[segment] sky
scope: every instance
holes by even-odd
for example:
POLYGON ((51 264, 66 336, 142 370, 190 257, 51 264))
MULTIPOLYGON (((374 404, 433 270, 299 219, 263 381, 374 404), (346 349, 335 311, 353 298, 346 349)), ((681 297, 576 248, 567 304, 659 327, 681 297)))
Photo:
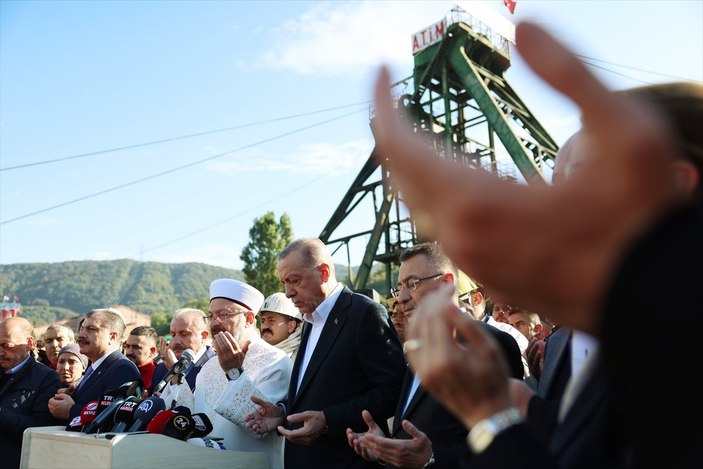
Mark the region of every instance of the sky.
MULTIPOLYGON (((280 1, 0 1, 0 264, 125 259, 165 262, 199 262, 241 269, 240 250, 246 245, 253 220, 270 211, 291 216, 295 237, 319 236, 374 147, 369 124, 369 101, 380 63, 388 64, 396 81, 412 75, 411 35, 445 17, 455 4, 447 1, 280 1)), ((591 64, 591 70, 613 89, 677 80, 703 81, 703 1, 518 1, 514 14, 499 1, 460 2, 470 8, 486 8, 514 23, 527 19, 540 23, 591 64)), ((539 82, 514 51, 506 79, 560 145, 578 128, 578 114, 573 105, 539 82)), ((374 223, 369 211, 348 221, 347 234, 369 230, 374 223)), ((351 246, 352 265, 360 264, 366 237, 351 246)), ((344 248, 335 255, 335 261, 347 263, 344 248)))

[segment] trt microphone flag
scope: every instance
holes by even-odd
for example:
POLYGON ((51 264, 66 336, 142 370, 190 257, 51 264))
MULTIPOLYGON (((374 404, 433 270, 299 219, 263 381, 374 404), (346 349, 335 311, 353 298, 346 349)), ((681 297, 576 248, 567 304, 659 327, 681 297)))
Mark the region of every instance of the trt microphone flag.
POLYGON ((504 5, 508 8, 511 14, 514 14, 514 12, 517 2, 517 0, 503 0, 504 5))

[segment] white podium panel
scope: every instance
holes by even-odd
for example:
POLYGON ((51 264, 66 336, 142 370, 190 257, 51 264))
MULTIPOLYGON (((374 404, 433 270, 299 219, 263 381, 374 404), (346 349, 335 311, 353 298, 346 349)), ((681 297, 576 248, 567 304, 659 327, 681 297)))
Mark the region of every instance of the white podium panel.
POLYGON ((178 468, 201 469, 241 468, 252 469, 269 469, 268 459, 263 452, 222 451, 198 446, 158 434, 87 434, 63 431, 63 427, 33 427, 24 431, 20 469, 59 469, 63 468, 78 469, 132 469, 142 467, 153 469, 171 469, 178 468))

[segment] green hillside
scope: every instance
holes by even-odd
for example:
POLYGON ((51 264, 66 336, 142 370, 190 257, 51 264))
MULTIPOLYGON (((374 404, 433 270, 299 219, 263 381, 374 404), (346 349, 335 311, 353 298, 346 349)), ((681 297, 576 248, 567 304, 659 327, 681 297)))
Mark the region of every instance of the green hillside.
POLYGON ((22 316, 40 319, 44 322, 85 313, 94 308, 122 304, 147 314, 162 312, 170 314, 190 300, 207 297, 210 282, 214 279, 225 277, 243 279, 242 271, 198 263, 171 264, 152 262, 143 262, 123 259, 108 261, 76 261, 56 263, 35 263, 0 265, 0 296, 19 297, 23 309, 22 316))

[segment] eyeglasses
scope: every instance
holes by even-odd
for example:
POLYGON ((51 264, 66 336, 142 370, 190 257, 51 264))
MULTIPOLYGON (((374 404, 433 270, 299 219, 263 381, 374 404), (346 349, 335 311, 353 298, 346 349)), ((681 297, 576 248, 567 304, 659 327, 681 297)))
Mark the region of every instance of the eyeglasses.
POLYGON ((403 287, 407 288, 407 290, 412 292, 416 290, 419 283, 426 280, 433 279, 439 277, 443 275, 442 273, 438 273, 433 275, 421 278, 410 278, 403 282, 399 282, 396 288, 392 288, 390 291, 391 295, 395 298, 399 297, 400 292, 403 287))
POLYGON ((234 317, 240 314, 243 314, 247 311, 234 311, 236 312, 220 313, 208 313, 208 317, 209 321, 212 321, 216 319, 222 322, 229 319, 234 317))

